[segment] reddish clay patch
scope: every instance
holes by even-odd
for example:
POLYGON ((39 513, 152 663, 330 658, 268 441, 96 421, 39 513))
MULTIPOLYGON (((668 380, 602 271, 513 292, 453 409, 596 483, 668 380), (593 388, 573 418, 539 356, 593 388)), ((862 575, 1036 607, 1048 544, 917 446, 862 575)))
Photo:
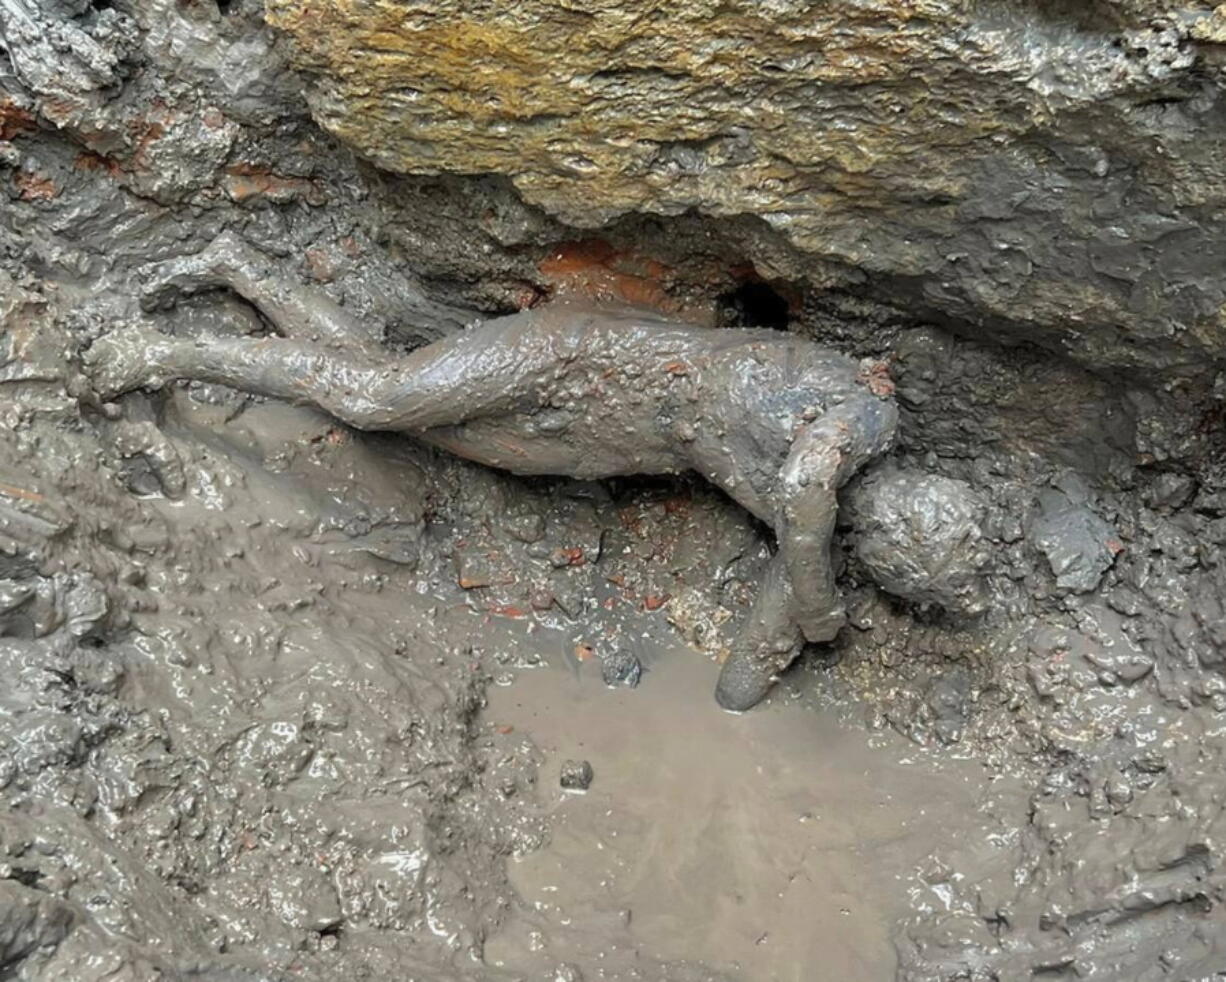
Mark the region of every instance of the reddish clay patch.
POLYGON ((36 127, 35 119, 32 113, 16 104, 14 100, 7 98, 0 99, 0 140, 9 141, 19 135, 33 131, 36 127))
POLYGON ((645 307, 700 323, 711 323, 714 310, 712 304, 692 305, 678 299, 670 290, 680 285, 680 277, 674 268, 651 257, 615 248, 605 239, 595 237, 558 244, 538 266, 542 279, 559 295, 579 295, 601 302, 616 302, 645 307))
POLYGON ((43 174, 27 171, 19 171, 14 174, 13 180, 19 191, 20 199, 27 201, 46 201, 57 197, 60 191, 51 178, 43 174))
POLYGON ((277 203, 286 203, 296 199, 301 199, 312 205, 322 205, 325 199, 322 187, 312 179, 276 174, 267 168, 249 164, 239 163, 226 168, 225 187, 228 195, 237 202, 262 199, 277 203))

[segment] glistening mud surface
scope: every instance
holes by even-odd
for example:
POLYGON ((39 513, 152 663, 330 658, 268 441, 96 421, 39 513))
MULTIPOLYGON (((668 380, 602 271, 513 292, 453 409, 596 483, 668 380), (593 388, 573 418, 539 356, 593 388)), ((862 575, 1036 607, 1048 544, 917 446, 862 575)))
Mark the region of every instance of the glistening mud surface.
MULTIPOLYGON (((616 583, 593 591, 603 601, 581 623, 471 607, 433 552, 457 533, 418 514, 431 492, 430 471, 447 467, 394 440, 350 436, 317 414, 274 405, 237 407, 216 389, 170 399, 145 444, 116 443, 115 469, 85 467, 92 443, 36 420, 5 442, 4 513, 18 562, 52 558, 78 573, 46 578, 14 565, 3 642, 16 681, 8 696, 6 769, 9 954, 24 975, 63 979, 192 975, 328 978, 355 967, 376 977, 486 977, 576 970, 591 978, 791 978, 816 957, 875 975, 891 971, 890 928, 907 907, 897 870, 912 869, 971 809, 972 767, 938 777, 935 759, 899 766, 897 737, 885 751, 866 750, 863 735, 788 699, 755 716, 721 714, 708 696, 718 666, 681 643, 663 615, 621 610, 616 583), (606 688, 592 651, 610 651, 629 643, 647 668, 638 690, 606 688), (597 778, 588 796, 559 804, 556 777, 560 754, 591 759, 597 778), (551 898, 541 891, 559 860, 570 874, 551 898), (503 860, 516 853, 520 875, 508 884, 503 860), (530 859, 553 823, 552 849, 530 859), (496 680, 493 702, 480 712, 488 678, 496 680)), ((649 489, 592 515, 623 530, 668 517, 649 489)), ((670 513, 712 528, 723 504, 700 501, 670 513)), ((453 477, 478 494, 483 472, 452 468, 453 477)))
POLYGON ((897 964, 891 935, 930 852, 991 834, 980 823, 974 804, 986 778, 982 765, 930 756, 890 733, 867 745, 862 728, 845 726, 798 700, 781 699, 744 717, 714 712, 692 696, 710 685, 715 668, 682 648, 657 646, 650 668, 637 691, 607 689, 591 663, 519 672, 511 685, 494 689, 485 715, 494 725, 529 731, 543 752, 542 783, 553 829, 549 845, 510 864, 511 883, 534 910, 514 916, 503 936, 486 945, 487 959, 517 967, 520 959, 505 939, 537 932, 539 942, 567 958, 589 959, 593 950, 624 948, 652 951, 670 959, 706 962, 733 978, 799 981, 815 978, 874 979, 892 978, 897 964), (590 761, 596 777, 582 796, 551 787, 563 761, 577 757, 590 761))

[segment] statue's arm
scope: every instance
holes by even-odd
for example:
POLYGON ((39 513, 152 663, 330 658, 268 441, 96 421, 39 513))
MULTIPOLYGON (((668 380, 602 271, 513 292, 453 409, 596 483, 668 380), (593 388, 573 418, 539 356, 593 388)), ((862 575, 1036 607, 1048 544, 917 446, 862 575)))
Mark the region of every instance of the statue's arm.
POLYGON ((779 475, 776 529, 783 562, 790 579, 794 596, 794 618, 810 642, 830 641, 844 625, 845 616, 834 580, 830 548, 837 514, 837 491, 861 466, 890 446, 897 420, 897 409, 892 403, 867 394, 838 405, 799 432, 779 475))

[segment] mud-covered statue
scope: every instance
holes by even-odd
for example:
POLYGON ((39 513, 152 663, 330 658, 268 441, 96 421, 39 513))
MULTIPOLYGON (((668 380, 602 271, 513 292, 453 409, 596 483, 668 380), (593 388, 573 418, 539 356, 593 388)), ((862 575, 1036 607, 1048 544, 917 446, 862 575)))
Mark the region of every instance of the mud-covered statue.
POLYGON ((742 711, 759 701, 806 641, 832 640, 846 621, 830 561, 838 490, 857 469, 890 446, 897 420, 887 381, 848 357, 787 333, 767 330, 705 328, 670 322, 641 311, 606 310, 567 301, 491 320, 396 358, 372 340, 370 329, 326 297, 277 273, 262 254, 228 235, 197 256, 164 263, 150 278, 150 297, 157 299, 216 286, 228 286, 257 307, 283 337, 179 340, 146 328, 126 328, 100 339, 85 355, 99 394, 107 398, 176 378, 212 382, 316 407, 359 429, 403 432, 471 460, 522 475, 566 475, 583 478, 696 471, 776 530, 778 546, 747 621, 732 645, 715 693, 721 706, 742 711))

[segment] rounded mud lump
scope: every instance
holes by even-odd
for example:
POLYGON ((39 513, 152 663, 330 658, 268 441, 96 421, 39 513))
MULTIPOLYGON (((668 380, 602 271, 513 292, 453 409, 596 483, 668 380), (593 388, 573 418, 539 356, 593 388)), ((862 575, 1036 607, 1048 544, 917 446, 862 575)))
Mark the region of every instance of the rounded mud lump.
POLYGON ((639 684, 642 673, 642 666, 638 657, 625 649, 618 649, 601 656, 602 679, 606 685, 612 687, 620 685, 635 687, 639 684))
POLYGON ((562 765, 560 775, 560 784, 563 789, 574 791, 586 791, 590 786, 594 777, 594 772, 591 764, 587 761, 566 760, 562 765))
POLYGON ((977 614, 986 609, 987 593, 983 572, 990 556, 980 525, 985 506, 975 491, 965 482, 920 472, 889 468, 870 474, 850 490, 847 503, 857 558, 876 583, 887 592, 914 602, 934 604, 956 613, 977 614))

